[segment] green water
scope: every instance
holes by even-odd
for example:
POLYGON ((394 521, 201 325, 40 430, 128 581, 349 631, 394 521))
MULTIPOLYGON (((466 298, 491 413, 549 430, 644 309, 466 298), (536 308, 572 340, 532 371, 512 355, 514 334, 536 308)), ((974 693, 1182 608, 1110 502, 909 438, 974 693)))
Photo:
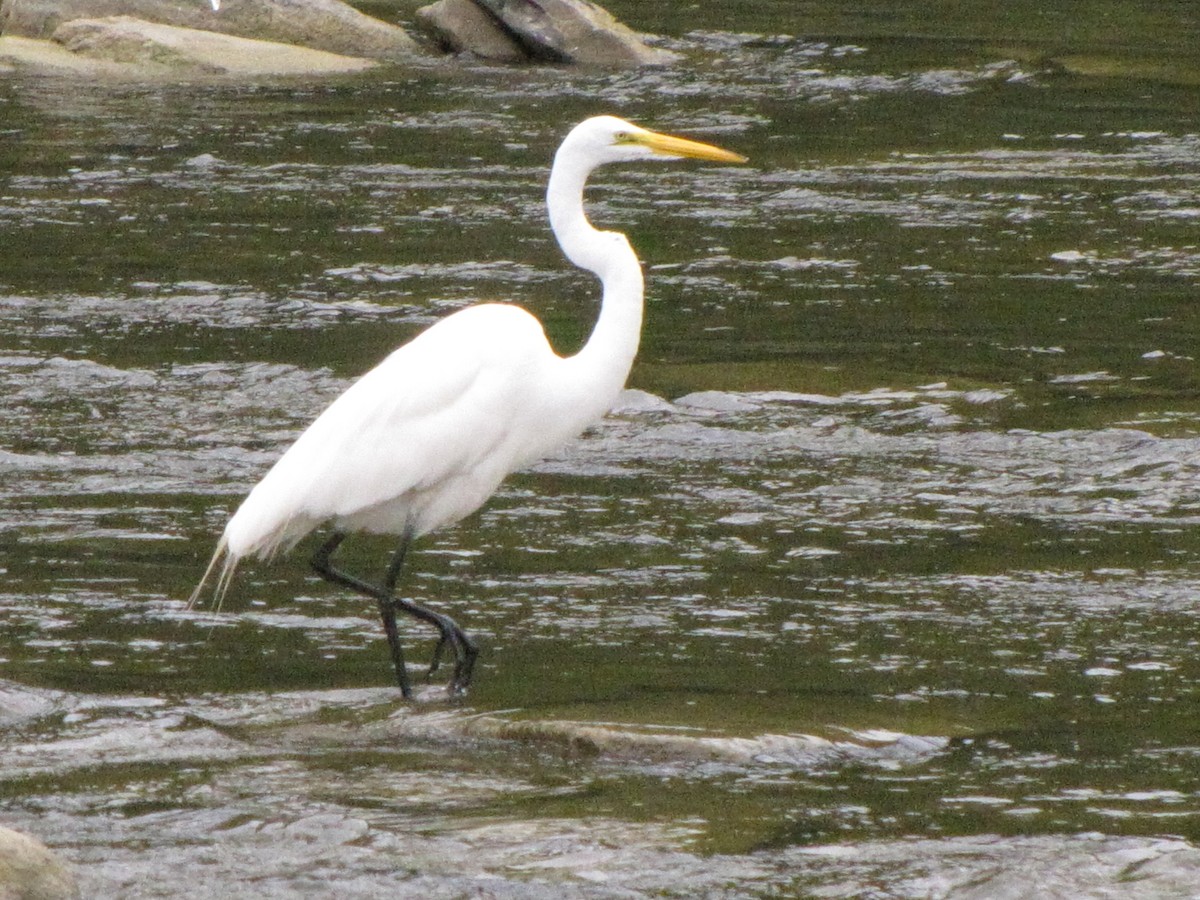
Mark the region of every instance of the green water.
MULTIPOLYGON (((36 833, 76 864, 90 896, 380 896, 1007 896, 1189 896, 1200 875, 1197 620, 1200 386, 1196 364, 1200 134, 1194 59, 1200 17, 1184 2, 1151 4, 888 4, 614 4, 612 11, 690 57, 672 71, 615 73, 439 67, 392 71, 319 85, 92 86, 12 77, 0 83, 0 602, 0 700, 5 748, 0 821, 36 833), (226 517, 286 444, 354 377, 437 316, 484 299, 512 300, 535 311, 564 352, 582 343, 594 314, 594 285, 561 261, 540 201, 550 156, 571 122, 606 111, 745 152, 749 167, 618 167, 597 174, 589 198, 594 221, 627 232, 648 270, 648 320, 630 386, 673 403, 636 398, 562 454, 512 478, 482 513, 420 545, 405 587, 417 598, 453 613, 483 646, 476 685, 456 704, 430 684, 414 706, 399 701, 372 608, 311 576, 304 547, 273 565, 247 565, 221 611, 184 609, 226 517)), ((390 544, 367 538, 345 550, 348 566, 378 573, 390 544)), ((433 640, 413 625, 405 637, 414 664, 428 658, 433 640)))

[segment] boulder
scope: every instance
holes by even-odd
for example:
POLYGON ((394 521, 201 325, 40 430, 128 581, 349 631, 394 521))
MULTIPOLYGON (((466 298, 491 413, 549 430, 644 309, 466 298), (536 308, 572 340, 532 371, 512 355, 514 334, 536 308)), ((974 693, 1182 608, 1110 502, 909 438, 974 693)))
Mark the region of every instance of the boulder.
POLYGON ((670 64, 679 58, 677 54, 647 45, 639 34, 617 20, 603 8, 586 0, 473 0, 487 11, 536 59, 600 67, 627 67, 670 64))
POLYGON ((73 874, 48 848, 38 841, 20 832, 0 826, 0 900, 78 900, 80 892, 73 874))
POLYGON ((99 61, 80 56, 52 41, 12 36, 0 36, 0 71, 21 72, 25 71, 43 74, 67 75, 93 79, 119 79, 127 77, 133 67, 106 61, 99 61))
POLYGON ((126 16, 96 19, 75 19, 60 25, 52 35, 53 40, 75 54, 96 60, 133 65, 144 69, 157 67, 177 71, 214 75, 283 76, 326 74, 357 71, 375 66, 376 61, 301 47, 149 22, 126 16))
POLYGON ((416 12, 416 22, 442 49, 455 53, 469 53, 482 59, 504 62, 519 62, 529 60, 529 55, 515 38, 501 26, 497 20, 472 0, 438 0, 438 2, 419 8, 416 12))
POLYGON ((223 33, 240 37, 294 44, 343 55, 385 59, 410 59, 421 52, 417 43, 401 28, 363 14, 339 0, 222 0, 219 11, 214 11, 209 0, 0 0, 0 35, 48 39, 63 23, 77 19, 97 19, 124 15, 156 23, 223 33))

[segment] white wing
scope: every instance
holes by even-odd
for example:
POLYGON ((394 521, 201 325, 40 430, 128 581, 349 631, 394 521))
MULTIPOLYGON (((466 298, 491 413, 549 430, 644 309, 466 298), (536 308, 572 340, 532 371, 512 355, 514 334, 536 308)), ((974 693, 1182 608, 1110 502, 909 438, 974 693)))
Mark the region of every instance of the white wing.
POLYGON ((463 310, 439 322, 393 353, 344 392, 303 433, 248 496, 226 527, 224 542, 233 560, 252 554, 266 556, 290 546, 327 520, 347 530, 421 534, 469 514, 486 500, 506 474, 538 448, 537 416, 553 376, 547 369, 562 360, 551 351, 539 321, 519 307, 487 303, 463 310))

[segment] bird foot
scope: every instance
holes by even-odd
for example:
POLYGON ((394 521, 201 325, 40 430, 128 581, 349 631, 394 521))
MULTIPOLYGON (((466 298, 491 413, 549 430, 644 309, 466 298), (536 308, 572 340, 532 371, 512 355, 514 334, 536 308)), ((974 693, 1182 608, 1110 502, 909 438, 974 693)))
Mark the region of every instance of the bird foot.
POLYGON ((432 676, 439 670, 443 652, 448 642, 447 634, 443 633, 435 646, 433 653, 431 662, 425 677, 427 682, 432 680, 432 676))
POLYGON ((455 660, 454 672, 448 687, 450 694, 457 695, 464 693, 471 681, 474 667, 478 654, 478 648, 472 639, 449 617, 441 617, 437 623, 440 631, 440 637, 434 649, 430 666, 426 674, 426 681, 430 681, 440 667, 444 651, 449 647, 453 651, 455 660))

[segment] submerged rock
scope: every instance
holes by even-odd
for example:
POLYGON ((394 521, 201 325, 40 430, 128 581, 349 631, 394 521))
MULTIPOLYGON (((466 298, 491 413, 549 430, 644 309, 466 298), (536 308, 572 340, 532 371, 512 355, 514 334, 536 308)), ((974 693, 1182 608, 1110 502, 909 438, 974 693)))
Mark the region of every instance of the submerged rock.
POLYGON ((97 19, 76 19, 59 26, 53 34, 53 40, 75 54, 98 60, 211 74, 268 75, 306 75, 358 71, 376 65, 375 61, 286 44, 256 40, 149 22, 125 16, 97 19))
POLYGON ((368 728, 382 730, 396 739, 419 739, 440 742, 471 740, 493 740, 557 750, 571 756, 686 768, 711 763, 746 767, 761 766, 810 768, 845 762, 875 764, 921 760, 946 749, 946 738, 887 732, 850 732, 846 739, 835 740, 804 734, 762 734, 751 737, 657 731, 640 726, 628 727, 615 723, 596 724, 569 720, 523 719, 487 714, 463 716, 453 712, 415 713, 408 709, 368 728))
POLYGON ((678 59, 676 53, 648 46, 639 34, 617 20, 603 8, 586 0, 443 0, 418 11, 419 19, 435 33, 440 43, 458 51, 468 51, 485 58, 502 59, 514 48, 526 59, 604 67, 627 67, 670 64, 678 59), (469 9, 472 5, 483 11, 490 24, 469 9))
POLYGON ((20 832, 0 826, 0 900, 78 900, 80 893, 74 876, 55 854, 40 842, 20 832))
POLYGON ((296 45, 351 56, 385 59, 408 59, 421 52, 418 44, 401 28, 366 15, 338 0, 223 0, 216 12, 208 0, 0 0, 0 35, 48 39, 65 23, 77 19, 97 19, 115 16, 129 16, 149 22, 296 45))

